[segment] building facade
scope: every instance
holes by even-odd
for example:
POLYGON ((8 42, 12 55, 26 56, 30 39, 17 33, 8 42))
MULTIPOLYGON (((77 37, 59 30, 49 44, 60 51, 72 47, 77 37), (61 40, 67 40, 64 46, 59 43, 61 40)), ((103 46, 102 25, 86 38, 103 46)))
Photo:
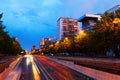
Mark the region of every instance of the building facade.
POLYGON ((78 34, 79 34, 80 28, 79 22, 75 19, 69 18, 59 18, 57 22, 58 22, 58 40, 60 40, 66 37, 73 37, 78 34))
MULTIPOLYGON (((82 23, 82 30, 89 30, 93 29, 95 24, 96 24, 97 21, 101 19, 101 15, 103 14, 96 14, 98 15, 94 14, 86 14, 84 15, 77 20, 82 23)), ((113 13, 117 10, 120 9, 120 4, 118 5, 117 5, 113 7, 106 11, 104 12, 113 13)))
POLYGON ((101 19, 101 15, 87 14, 84 15, 77 20, 82 23, 82 30, 88 31, 89 30, 93 29, 97 21, 101 19))
POLYGON ((45 47, 50 43, 52 42, 52 39, 50 38, 43 38, 40 43, 40 48, 44 48, 45 47))

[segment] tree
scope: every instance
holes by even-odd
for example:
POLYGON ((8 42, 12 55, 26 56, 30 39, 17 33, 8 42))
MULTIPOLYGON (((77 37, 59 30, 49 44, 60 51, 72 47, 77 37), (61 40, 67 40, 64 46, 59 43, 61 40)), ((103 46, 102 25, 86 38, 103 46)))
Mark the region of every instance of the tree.
POLYGON ((118 51, 118 47, 120 44, 119 40, 120 42, 120 10, 118 10, 114 13, 106 13, 102 16, 101 21, 99 21, 96 25, 94 29, 95 33, 96 35, 97 33, 97 37, 96 37, 98 41, 97 46, 98 48, 96 49, 100 52, 104 53, 104 54, 110 49, 112 49, 115 53, 117 57, 118 54, 117 49, 118 51))
POLYGON ((6 28, 2 23, 4 21, 1 21, 2 15, 4 14, 0 14, 0 54, 3 55, 14 55, 19 54, 22 50, 22 49, 18 41, 17 42, 15 38, 11 38, 8 33, 8 32, 5 31, 5 27, 6 28))

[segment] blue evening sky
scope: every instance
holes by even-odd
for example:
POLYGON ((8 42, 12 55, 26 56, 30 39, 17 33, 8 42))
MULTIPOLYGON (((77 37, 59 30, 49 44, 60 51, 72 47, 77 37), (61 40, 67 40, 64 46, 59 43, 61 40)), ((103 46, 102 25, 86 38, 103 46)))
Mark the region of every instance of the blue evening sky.
POLYGON ((33 45, 36 45, 39 49, 39 43, 42 38, 47 37, 55 38, 57 33, 57 19, 61 17, 69 17, 77 19, 83 15, 83 14, 88 13, 92 14, 103 13, 107 10, 116 5, 120 4, 120 0, 0 0, 0 13, 4 12, 2 13, 4 14, 2 19, 4 22, 3 24, 7 27, 6 30, 10 32, 8 33, 12 36, 17 37, 20 43, 24 50, 25 49, 30 50, 33 45))

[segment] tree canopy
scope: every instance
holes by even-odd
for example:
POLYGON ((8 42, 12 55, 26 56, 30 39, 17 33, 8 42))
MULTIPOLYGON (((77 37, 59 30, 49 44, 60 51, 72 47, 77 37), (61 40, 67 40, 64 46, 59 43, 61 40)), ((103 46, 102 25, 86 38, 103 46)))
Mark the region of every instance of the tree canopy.
POLYGON ((14 36, 12 39, 9 34, 7 34, 9 33, 5 31, 5 27, 6 28, 2 23, 3 21, 1 19, 3 15, 4 14, 0 14, 0 55, 14 55, 19 54, 22 50, 22 49, 19 43, 14 36))
MULTIPOLYGON (((96 56, 100 55, 102 56, 106 56, 107 51, 112 50, 114 52, 115 56, 120 56, 120 9, 118 9, 118 10, 112 13, 108 13, 106 12, 101 16, 101 20, 98 21, 92 30, 86 31, 83 32, 83 31, 79 34, 70 39, 71 38, 61 40, 60 42, 59 40, 59 43, 52 44, 52 48, 52 52, 54 52, 58 54, 59 53, 69 52, 70 54, 72 51, 72 55, 76 54, 74 53, 84 54, 82 55, 96 56)), ((51 52, 51 48, 49 48, 51 45, 48 45, 49 47, 44 48, 44 52, 45 51, 51 52)))

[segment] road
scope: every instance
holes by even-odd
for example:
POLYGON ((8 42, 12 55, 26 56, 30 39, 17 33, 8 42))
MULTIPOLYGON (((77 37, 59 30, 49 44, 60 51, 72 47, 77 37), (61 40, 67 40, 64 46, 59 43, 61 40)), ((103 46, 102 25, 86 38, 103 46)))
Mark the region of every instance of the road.
POLYGON ((6 80, 95 80, 85 75, 80 73, 65 66, 57 63, 49 58, 44 56, 39 56, 25 55, 13 71, 15 73, 14 76, 11 77, 11 75, 8 76, 6 80), (16 78, 15 76, 16 74, 16 78))

